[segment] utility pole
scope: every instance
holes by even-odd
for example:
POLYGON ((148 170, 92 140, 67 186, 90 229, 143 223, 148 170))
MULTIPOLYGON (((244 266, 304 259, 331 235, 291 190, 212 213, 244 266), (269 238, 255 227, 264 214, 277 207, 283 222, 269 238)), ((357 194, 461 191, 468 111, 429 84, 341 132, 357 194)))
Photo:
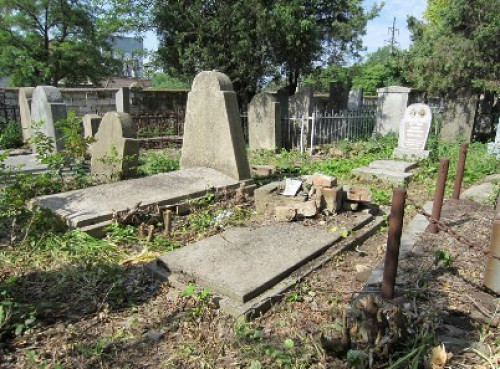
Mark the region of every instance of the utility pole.
POLYGON ((388 27, 388 32, 390 36, 391 36, 389 40, 387 40, 385 41, 390 43, 390 52, 392 56, 394 53, 394 47, 398 42, 395 40, 395 36, 396 32, 399 36, 399 29, 395 27, 396 21, 396 17, 393 18, 393 23, 392 27, 388 27))

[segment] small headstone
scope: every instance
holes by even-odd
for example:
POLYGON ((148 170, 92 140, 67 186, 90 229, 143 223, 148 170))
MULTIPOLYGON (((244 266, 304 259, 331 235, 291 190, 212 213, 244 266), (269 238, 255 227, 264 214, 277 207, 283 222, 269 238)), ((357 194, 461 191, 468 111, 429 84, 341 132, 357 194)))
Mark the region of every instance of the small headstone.
POLYGON ((91 173, 100 181, 105 182, 113 180, 132 177, 136 172, 139 150, 139 141, 135 139, 136 135, 131 116, 126 113, 112 112, 108 112, 103 117, 95 138, 96 142, 92 144, 91 173))
POLYGON ((500 117, 499 120, 496 130, 496 134, 494 142, 491 142, 487 144, 487 151, 489 155, 496 155, 496 157, 500 159, 500 117))
POLYGON ((264 149, 271 150, 282 147, 281 138, 281 111, 280 104, 274 94, 263 92, 254 96, 250 103, 248 113, 248 122, 249 146, 250 150, 264 149))
POLYGON ((22 129, 23 140, 26 144, 30 140, 31 136, 31 102, 33 94, 35 87, 22 87, 19 89, 18 98, 19 104, 21 125, 22 129))
POLYGON ((83 127, 84 137, 94 137, 96 134, 99 128, 102 118, 100 115, 94 114, 87 114, 82 117, 83 127))
POLYGON ((230 80, 225 74, 214 71, 205 71, 198 74, 193 82, 192 88, 188 95, 182 153, 180 163, 181 169, 197 167, 204 167, 214 169, 238 180, 250 179, 250 170, 248 162, 241 124, 237 98, 230 80))
POLYGON ((432 119, 432 112, 427 104, 411 104, 406 110, 402 119, 400 128, 398 146, 394 151, 394 157, 401 158, 407 157, 412 158, 423 158, 428 157, 429 153, 425 148, 427 141, 432 119))
MULTIPOLYGON (((62 119, 67 119, 67 108, 60 92, 56 87, 50 86, 37 86, 34 90, 31 103, 31 119, 33 123, 41 122, 41 126, 35 129, 38 131, 53 139, 55 145, 54 150, 56 152, 61 151, 64 147, 62 140, 62 134, 56 127, 55 123, 62 119)), ((31 125, 30 136, 33 137, 35 128, 31 125)))
POLYGON ((412 89, 398 86, 390 86, 382 88, 376 90, 378 95, 375 134, 386 135, 390 133, 398 133, 400 128, 399 123, 403 117, 408 104, 410 90, 412 89))
POLYGON ((116 102, 116 108, 117 112, 130 113, 130 88, 126 87, 124 87, 119 89, 115 96, 116 102))

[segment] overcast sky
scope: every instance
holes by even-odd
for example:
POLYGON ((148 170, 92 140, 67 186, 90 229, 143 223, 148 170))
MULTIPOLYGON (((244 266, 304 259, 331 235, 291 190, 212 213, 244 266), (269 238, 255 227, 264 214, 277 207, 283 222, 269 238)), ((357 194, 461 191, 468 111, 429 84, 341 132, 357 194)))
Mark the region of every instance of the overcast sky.
MULTIPOLYGON (((390 38, 389 29, 392 25, 394 17, 396 17, 396 27, 399 31, 394 35, 399 47, 407 49, 410 44, 409 32, 406 26, 406 19, 408 15, 413 15, 420 19, 427 6, 427 0, 384 0, 385 4, 381 11, 379 16, 373 20, 368 22, 366 35, 363 39, 367 52, 374 52, 380 47, 384 46, 390 38)), ((156 51, 158 44, 156 36, 153 32, 148 32, 145 37, 144 42, 145 48, 149 51, 156 51)), ((369 9, 375 3, 380 3, 382 0, 364 0, 365 8, 369 9)))

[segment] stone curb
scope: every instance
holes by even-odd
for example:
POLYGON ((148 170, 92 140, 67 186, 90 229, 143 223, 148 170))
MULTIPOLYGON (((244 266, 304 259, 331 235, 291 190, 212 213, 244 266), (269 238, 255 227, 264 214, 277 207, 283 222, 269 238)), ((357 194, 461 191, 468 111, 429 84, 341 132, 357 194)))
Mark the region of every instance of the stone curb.
MULTIPOLYGON (((424 232, 428 225, 428 221, 426 217, 418 213, 410 222, 407 227, 404 227, 400 245, 399 258, 400 261, 406 259, 411 252, 420 234, 424 232)), ((372 293, 380 292, 383 277, 384 263, 385 259, 377 265, 377 266, 372 272, 365 285, 363 288, 363 292, 374 292, 372 293)), ((432 211, 432 202, 427 202, 424 206, 424 210, 429 213, 432 211)))

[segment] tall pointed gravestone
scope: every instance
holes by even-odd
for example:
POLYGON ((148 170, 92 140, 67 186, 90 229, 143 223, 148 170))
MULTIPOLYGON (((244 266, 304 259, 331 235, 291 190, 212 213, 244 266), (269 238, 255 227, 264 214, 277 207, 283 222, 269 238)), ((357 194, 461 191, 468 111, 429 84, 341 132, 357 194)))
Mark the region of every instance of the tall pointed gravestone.
POLYGON ((194 79, 191 91, 188 95, 182 153, 180 163, 181 169, 200 167, 211 168, 238 180, 250 179, 250 172, 242 130, 237 98, 230 80, 225 74, 215 71, 202 71, 194 79))
POLYGON ((60 92, 56 87, 50 86, 37 86, 33 92, 31 104, 31 120, 32 122, 30 136, 33 137, 37 130, 38 131, 51 138, 55 142, 54 151, 56 152, 61 151, 64 147, 62 140, 62 134, 57 128, 55 124, 58 120, 65 119, 67 118, 67 108, 60 92))

